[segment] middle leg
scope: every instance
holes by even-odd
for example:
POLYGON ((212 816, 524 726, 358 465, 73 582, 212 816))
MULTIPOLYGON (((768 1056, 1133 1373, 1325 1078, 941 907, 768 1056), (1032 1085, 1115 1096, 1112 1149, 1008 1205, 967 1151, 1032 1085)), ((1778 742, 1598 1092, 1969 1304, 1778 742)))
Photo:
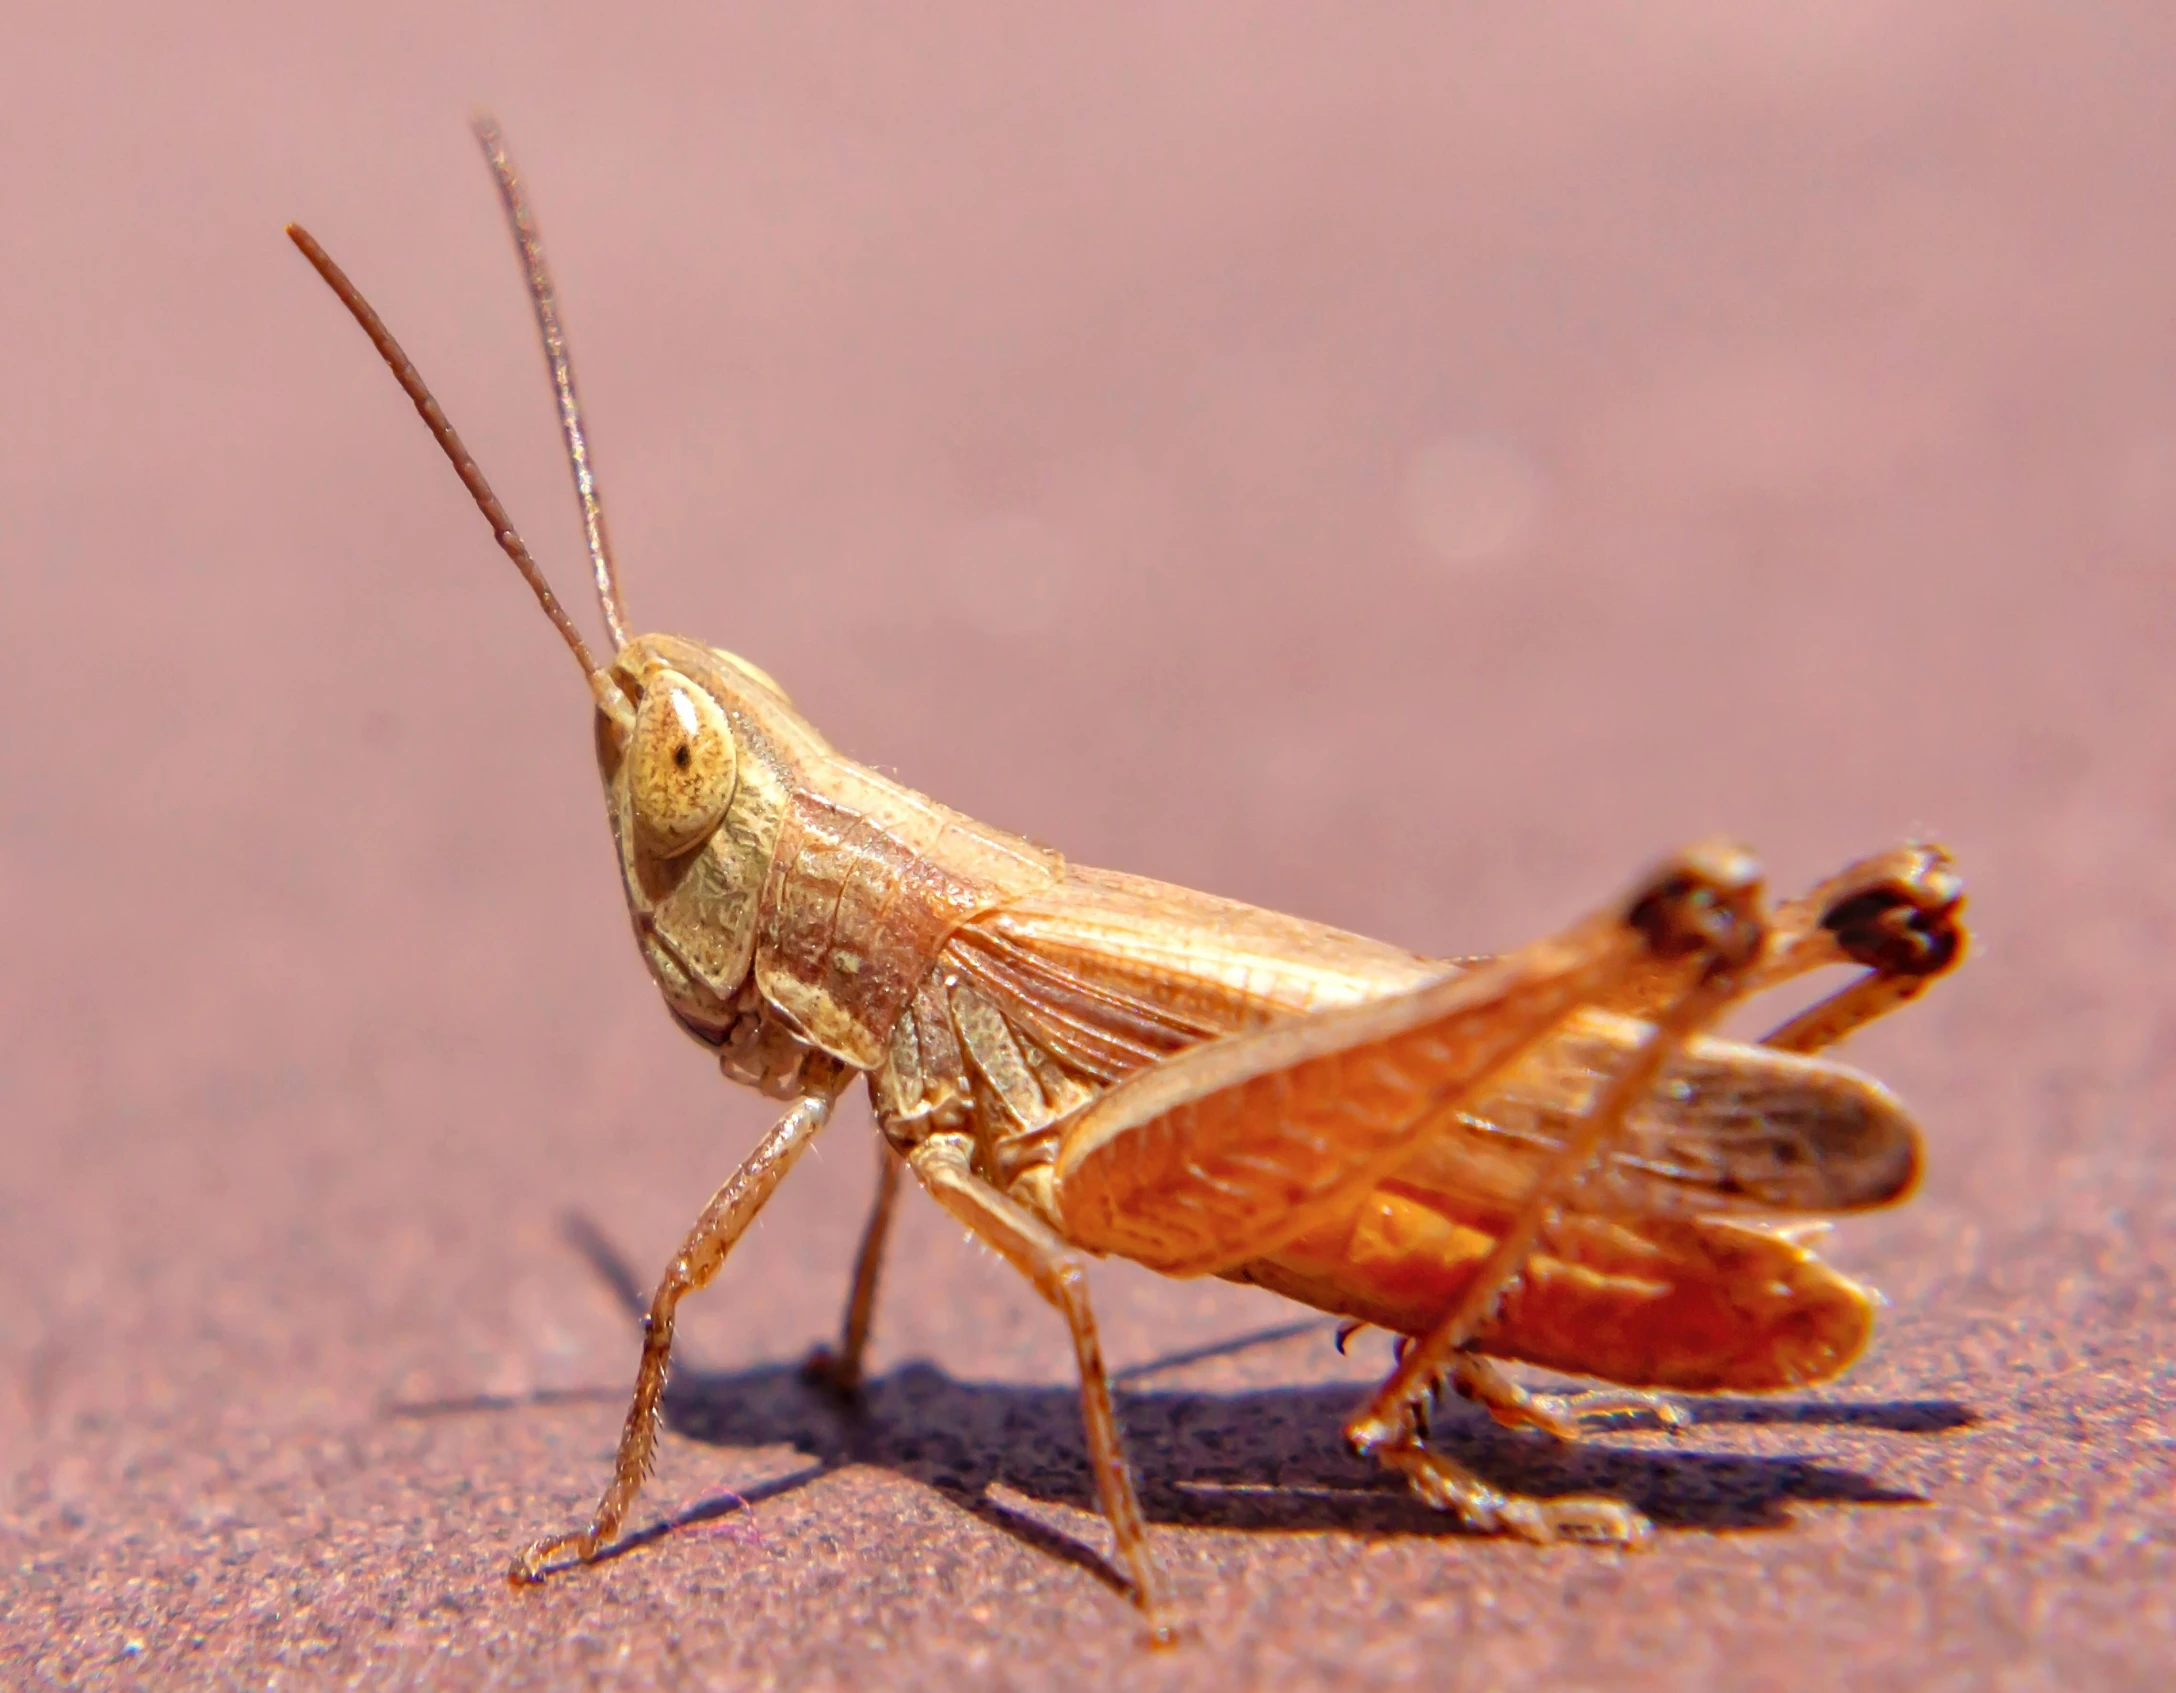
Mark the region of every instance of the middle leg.
POLYGON ((1118 1556, 1132 1578, 1136 1602, 1146 1616, 1154 1643, 1169 1644, 1175 1637, 1168 1586, 1152 1548, 1124 1452, 1088 1294, 1084 1261, 1047 1224, 978 1176, 972 1168, 973 1142, 963 1134, 937 1134, 913 1150, 907 1162, 938 1204, 1022 1273, 1067 1320, 1076 1349, 1085 1440, 1105 1515, 1111 1526, 1118 1556))
POLYGON ((884 1254, 899 1189, 902 1161, 881 1136, 877 1137, 878 1176, 876 1193, 856 1256, 838 1350, 817 1346, 803 1364, 804 1375, 850 1401, 858 1397, 863 1380, 863 1366, 884 1254))

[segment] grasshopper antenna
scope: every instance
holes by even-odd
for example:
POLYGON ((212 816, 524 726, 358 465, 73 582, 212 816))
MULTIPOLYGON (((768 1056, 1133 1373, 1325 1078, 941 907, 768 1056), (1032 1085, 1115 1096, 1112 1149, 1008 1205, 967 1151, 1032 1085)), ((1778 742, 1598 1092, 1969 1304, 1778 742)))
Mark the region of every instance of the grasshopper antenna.
POLYGON ((505 509, 417 369, 371 305, 315 239, 298 224, 288 224, 285 232, 357 321, 416 408, 494 532, 494 539, 527 581, 544 610, 582 666, 601 704, 619 691, 602 671, 574 624, 554 594, 505 509))
POLYGON ((615 652, 627 644, 629 629, 577 397, 571 361, 537 225, 495 119, 483 115, 472 126, 494 174, 507 218, 523 259, 529 291, 558 402, 561 425, 584 526, 599 603, 615 652))

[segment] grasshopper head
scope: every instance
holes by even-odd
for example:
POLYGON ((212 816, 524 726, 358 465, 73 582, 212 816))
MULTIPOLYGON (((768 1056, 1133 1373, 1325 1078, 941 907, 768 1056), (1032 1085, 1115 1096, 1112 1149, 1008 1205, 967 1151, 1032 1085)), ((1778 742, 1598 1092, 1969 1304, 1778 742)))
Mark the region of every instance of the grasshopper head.
POLYGON ((604 676, 594 725, 598 764, 632 922, 647 965, 682 1026, 708 1044, 719 1045, 743 1010, 757 938, 758 908, 791 793, 806 762, 830 751, 763 671, 730 653, 672 636, 639 636, 625 643, 604 676))

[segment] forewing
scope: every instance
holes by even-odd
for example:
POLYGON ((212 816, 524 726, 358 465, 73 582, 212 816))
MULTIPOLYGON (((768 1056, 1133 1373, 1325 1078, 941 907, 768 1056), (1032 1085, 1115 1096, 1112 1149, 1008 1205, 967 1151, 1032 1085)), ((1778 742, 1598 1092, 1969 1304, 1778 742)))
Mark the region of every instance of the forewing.
POLYGON ((1169 1274, 1214 1274, 1261 1254, 1313 1224, 1322 1210, 1395 1168, 1517 1059, 1623 970, 1645 943, 1614 912, 1512 955, 1356 1004, 1337 1006, 1199 1044, 1116 1084, 1066 1124, 1054 1166, 1056 1200, 1068 1237, 1092 1250, 1122 1255, 1169 1274))
POLYGON ((1065 883, 1053 893, 1015 900, 960 927, 946 947, 946 962, 976 984, 1045 1050, 1085 1080, 1104 1087, 1187 1047, 1309 1013, 1379 999, 1451 973, 1455 966, 1318 924, 1139 877, 1069 865, 1065 883))
MULTIPOLYGON (((1619 927, 1614 921, 1465 969, 1316 925, 1139 878, 1072 867, 1063 889, 983 914, 954 934, 945 958, 1046 1054, 1101 1095, 1065 1126, 1060 1163, 1069 1230, 1083 1243, 1176 1271, 1201 1271, 1328 1192, 1377 1173, 1472 1209, 1510 1208, 1525 1199, 1601 1083, 1645 1035, 1647 1024, 1585 1008, 1573 966, 1619 927), (1500 1072, 1476 1095, 1467 1079, 1493 1066, 1500 1072), (1533 1016, 1554 1030, 1533 1038, 1533 1016)), ((1828 1061, 1696 1038, 1565 1205, 1599 1215, 1820 1214, 1878 1205, 1907 1191, 1918 1170, 1918 1131, 1880 1084, 1828 1061)))

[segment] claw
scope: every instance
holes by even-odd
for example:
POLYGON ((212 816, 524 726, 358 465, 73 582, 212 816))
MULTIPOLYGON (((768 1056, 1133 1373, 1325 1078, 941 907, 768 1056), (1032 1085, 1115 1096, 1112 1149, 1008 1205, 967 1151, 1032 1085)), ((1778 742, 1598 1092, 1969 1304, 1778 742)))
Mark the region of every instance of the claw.
POLYGON ((598 1546, 592 1534, 580 1533, 535 1541, 515 1556, 506 1573, 510 1586, 521 1587, 540 1585, 554 1560, 564 1553, 572 1551, 577 1562, 588 1563, 595 1557, 598 1546))

